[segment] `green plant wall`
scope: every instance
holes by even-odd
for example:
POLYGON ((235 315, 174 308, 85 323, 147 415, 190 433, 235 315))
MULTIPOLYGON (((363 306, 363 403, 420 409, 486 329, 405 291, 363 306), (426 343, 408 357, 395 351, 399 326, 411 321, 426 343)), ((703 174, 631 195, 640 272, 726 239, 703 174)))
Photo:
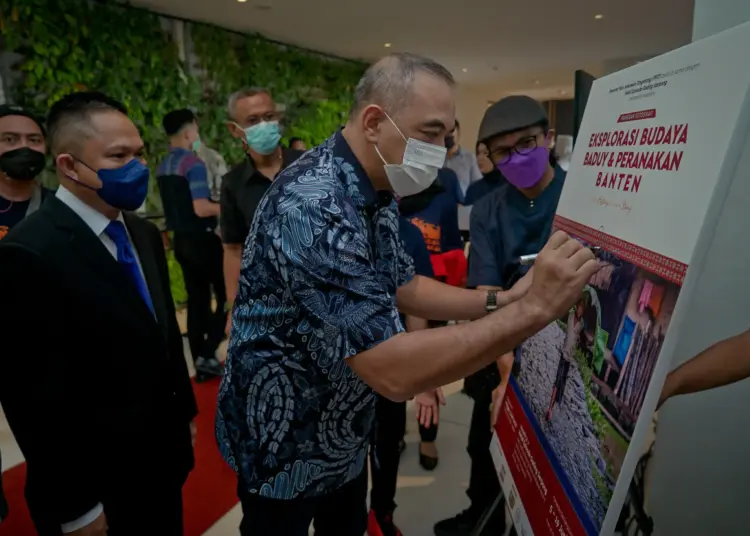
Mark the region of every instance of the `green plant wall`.
MULTIPOLYGON (((313 145, 321 142, 345 122, 354 87, 366 67, 361 63, 329 58, 297 48, 280 45, 257 35, 243 35, 206 24, 190 23, 185 25, 197 64, 188 66, 180 60, 177 44, 165 29, 165 18, 149 12, 111 3, 95 3, 82 0, 0 0, 0 30, 3 50, 20 53, 22 59, 13 67, 18 74, 11 91, 13 101, 44 115, 51 104, 67 93, 84 90, 102 91, 123 102, 140 130, 146 146, 146 156, 153 169, 168 151, 168 144, 161 127, 162 117, 172 109, 190 107, 197 109, 202 140, 221 153, 230 165, 242 159, 242 147, 228 135, 226 104, 231 93, 245 86, 261 86, 269 89, 285 110, 285 137, 296 136, 313 145)), ((169 262, 176 302, 184 299, 184 287, 177 262, 169 262)), ((147 210, 158 212, 162 209, 155 181, 151 181, 147 210)))
POLYGON ((268 89, 278 103, 284 106, 285 139, 294 136, 301 138, 310 146, 320 143, 346 122, 354 87, 364 71, 365 66, 357 62, 335 60, 303 50, 283 46, 256 35, 241 35, 208 25, 190 24, 190 33, 199 64, 197 69, 202 92, 201 107, 201 133, 211 147, 215 147, 231 161, 241 159, 241 147, 226 134, 227 100, 230 94, 244 87, 262 87, 268 89))

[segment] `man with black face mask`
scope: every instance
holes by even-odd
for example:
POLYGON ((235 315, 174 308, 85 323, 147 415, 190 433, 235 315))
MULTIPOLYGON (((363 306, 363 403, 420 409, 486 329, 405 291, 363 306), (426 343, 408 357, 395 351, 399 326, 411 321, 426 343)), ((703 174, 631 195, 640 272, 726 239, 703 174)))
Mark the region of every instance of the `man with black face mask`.
MULTIPOLYGON (((17 224, 25 217, 39 207, 45 192, 34 179, 41 173, 45 164, 45 141, 44 130, 40 121, 31 113, 18 106, 12 105, 1 105, 0 110, 0 240, 17 224)), ((7 508, 2 489, 2 479, 0 471, 0 524, 7 515, 7 508)))
POLYGON ((0 110, 0 240, 17 224, 28 215, 38 209, 46 191, 34 179, 43 171, 45 164, 45 136, 41 121, 30 112, 17 105, 1 105, 0 110))

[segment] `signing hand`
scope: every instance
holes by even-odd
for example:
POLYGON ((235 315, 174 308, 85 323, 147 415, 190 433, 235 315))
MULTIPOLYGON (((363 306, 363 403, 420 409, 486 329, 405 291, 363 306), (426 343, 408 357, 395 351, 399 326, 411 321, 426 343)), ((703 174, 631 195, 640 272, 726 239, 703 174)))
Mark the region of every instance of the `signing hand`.
POLYGON ((439 421, 439 405, 445 405, 446 402, 441 388, 420 394, 415 397, 415 408, 417 420, 424 428, 428 428, 432 425, 437 425, 439 421))
POLYGON ((524 300, 540 314, 545 316, 551 321, 564 315, 580 297, 587 282, 600 268, 600 264, 595 258, 594 253, 564 232, 558 231, 549 240, 535 261, 533 279, 524 300))
POLYGON ((108 527, 104 513, 101 513, 93 522, 86 526, 67 534, 67 536, 106 536, 108 527))

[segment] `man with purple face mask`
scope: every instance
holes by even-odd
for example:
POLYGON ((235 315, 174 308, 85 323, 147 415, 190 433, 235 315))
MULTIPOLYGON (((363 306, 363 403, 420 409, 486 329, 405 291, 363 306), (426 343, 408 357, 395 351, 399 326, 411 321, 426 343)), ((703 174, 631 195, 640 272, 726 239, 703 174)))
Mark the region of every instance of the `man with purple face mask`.
MULTIPOLYGON (((473 207, 470 223, 470 251, 467 287, 494 292, 510 288, 529 268, 520 266, 519 256, 539 252, 549 236, 565 176, 563 169, 550 166, 549 153, 554 135, 544 108, 538 101, 526 96, 509 96, 497 102, 487 109, 480 125, 478 141, 486 144, 491 162, 508 181, 480 199, 473 207)), ((468 536, 501 491, 489 449, 492 433, 490 423, 495 419, 510 375, 514 368, 514 353, 510 352, 465 380, 465 391, 475 402, 471 422, 467 449, 471 458, 471 472, 468 493, 471 503, 469 508, 455 517, 439 522, 435 527, 436 536, 468 536)), ((503 534, 505 527, 505 507, 500 505, 484 528, 482 535, 503 534)))

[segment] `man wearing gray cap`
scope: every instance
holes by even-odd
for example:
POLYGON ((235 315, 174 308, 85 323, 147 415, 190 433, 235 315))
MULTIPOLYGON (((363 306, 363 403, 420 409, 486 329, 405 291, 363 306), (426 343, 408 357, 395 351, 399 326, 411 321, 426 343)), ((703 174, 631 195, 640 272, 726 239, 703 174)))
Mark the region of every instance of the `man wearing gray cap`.
MULTIPOLYGON (((519 256, 539 252, 549 237, 566 172, 549 164, 549 153, 554 136, 545 110, 539 102, 527 96, 509 96, 497 102, 487 109, 480 126, 478 141, 486 145, 492 162, 508 181, 477 202, 471 213, 469 271, 467 286, 492 292, 510 288, 522 277, 528 268, 520 266, 519 256)), ((468 441, 468 449, 472 463, 468 494, 472 506, 455 517, 436 523, 435 536, 468 536, 501 491, 489 450, 492 433, 490 423, 497 419, 490 409, 498 410, 514 363, 513 352, 502 356, 494 363, 467 378, 465 382, 466 393, 475 400, 468 441)), ((502 534, 505 529, 505 507, 500 505, 481 534, 502 534)))

